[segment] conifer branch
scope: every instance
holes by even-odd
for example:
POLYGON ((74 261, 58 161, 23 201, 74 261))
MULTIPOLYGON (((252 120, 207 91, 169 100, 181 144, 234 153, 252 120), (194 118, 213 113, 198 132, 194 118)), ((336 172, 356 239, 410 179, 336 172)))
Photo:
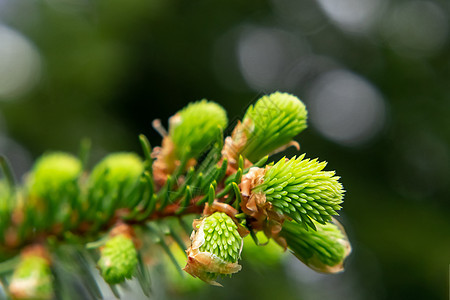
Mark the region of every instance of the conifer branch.
POLYGON ((218 104, 205 100, 190 104, 169 119, 169 127, 167 131, 157 121, 153 124, 163 136, 162 145, 153 149, 144 134, 139 136, 144 158, 136 154, 126 152, 109 154, 89 171, 86 167, 90 143, 83 141, 79 158, 66 153, 47 153, 38 159, 23 183, 16 184, 4 157, 0 158, 3 177, 0 181, 0 264, 2 284, 15 299, 49 299, 63 292, 64 271, 59 264, 65 264, 59 249, 68 248, 69 257, 78 262, 70 268, 92 279, 83 281, 92 296, 100 299, 101 292, 96 284, 92 284, 93 276, 89 261, 96 262, 101 275, 116 296, 121 296, 116 284, 125 287, 125 280, 137 277, 145 295, 151 296, 151 289, 148 257, 155 255, 155 247, 165 252, 180 273, 182 268, 173 252, 172 243, 186 251, 187 259, 184 271, 213 285, 220 285, 216 280, 221 275, 228 275, 238 272, 244 236, 250 234, 259 246, 258 232, 292 252, 307 265, 318 271, 332 273, 343 270, 343 262, 352 249, 342 228, 333 218, 341 208, 345 191, 334 171, 324 171, 327 162, 307 159, 305 154, 267 164, 269 155, 291 145, 299 145, 292 139, 306 128, 307 112, 303 103, 293 95, 277 92, 263 97, 249 108, 242 121, 238 123, 230 136, 223 139, 223 130, 228 123, 225 111, 218 104), (191 231, 184 220, 186 216, 195 217, 191 231), (190 245, 187 232, 192 231, 190 245))

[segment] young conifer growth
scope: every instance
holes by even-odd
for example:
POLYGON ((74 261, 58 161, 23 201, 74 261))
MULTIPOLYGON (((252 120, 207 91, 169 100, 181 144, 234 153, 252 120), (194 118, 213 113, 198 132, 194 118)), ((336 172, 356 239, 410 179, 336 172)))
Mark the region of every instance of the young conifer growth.
POLYGON ((103 181, 113 186, 118 186, 123 184, 126 186, 130 186, 134 184, 142 173, 144 169, 142 159, 134 153, 119 152, 121 153, 114 153, 109 155, 96 165, 91 174, 90 179, 90 186, 94 186, 101 181, 103 181))
POLYGON ((219 105, 205 99, 190 104, 186 107, 178 112, 169 119, 169 129, 167 134, 158 121, 155 126, 163 136, 162 146, 154 149, 152 157, 156 159, 153 165, 153 173, 156 183, 161 186, 165 184, 168 176, 176 172, 180 173, 186 170, 190 167, 196 165, 198 156, 212 147, 228 124, 228 121, 225 110, 219 105))
POLYGON ((219 212, 215 213, 199 221, 194 222, 194 231, 191 237, 192 242, 191 247, 187 250, 188 256, 188 261, 184 270, 193 276, 212 284, 219 285, 214 281, 220 273, 223 275, 235 273, 242 268, 238 265, 238 261, 242 247, 242 239, 233 220, 227 214, 219 212))
POLYGON ((108 207, 113 202, 118 206, 125 207, 134 202, 132 198, 139 196, 133 194, 139 187, 141 177, 144 171, 144 164, 141 158, 137 155, 133 153, 128 153, 123 152, 110 154, 94 167, 88 181, 90 205, 98 205, 101 207, 108 207))
POLYGON ((56 230, 60 230, 63 223, 68 223, 73 210, 79 201, 80 189, 78 181, 82 171, 82 165, 80 160, 71 154, 60 152, 54 152, 45 154, 37 160, 27 179, 25 191, 27 195, 25 199, 23 208, 29 215, 33 217, 28 220, 32 225, 25 229, 30 232, 28 234, 33 235, 33 228, 41 230, 52 227, 56 230))
POLYGON ((283 158, 273 166, 267 169, 263 177, 263 182, 253 188, 252 193, 263 193, 267 201, 272 203, 275 211, 288 216, 306 227, 307 225, 315 230, 315 224, 310 220, 314 220, 322 224, 331 221, 331 216, 338 215, 336 211, 340 210, 344 192, 342 185, 338 181, 339 177, 335 176, 335 172, 331 171, 323 171, 326 162, 319 163, 317 160, 304 159, 304 154, 298 157, 288 160, 283 158))
POLYGON ((239 123, 229 141, 230 152, 237 157, 242 154, 246 158, 252 162, 256 162, 264 156, 284 147, 291 145, 296 145, 296 143, 292 143, 292 139, 307 127, 307 113, 304 103, 292 94, 276 92, 269 95, 264 96, 259 99, 256 104, 249 107, 243 119, 242 123, 239 123))
POLYGON ((307 127, 307 112, 304 104, 296 97, 291 94, 276 92, 275 93, 264 96, 257 101, 255 105, 249 107, 243 119, 244 129, 248 142, 241 153, 251 161, 257 161, 265 155, 289 143, 297 135, 307 127))
POLYGON ((234 263, 238 261, 242 244, 242 239, 237 230, 237 226, 229 216, 224 213, 217 212, 206 218, 203 223, 203 232, 205 241, 199 250, 203 252, 208 252, 213 254, 224 260, 224 261, 234 263))
POLYGON ((101 256, 98 265, 101 271, 101 274, 105 281, 111 284, 115 284, 123 282, 126 279, 130 279, 134 274, 138 263, 136 250, 132 240, 130 237, 124 234, 120 234, 113 237, 111 237, 101 249, 101 256))
POLYGON ((60 152, 44 154, 35 164, 29 176, 28 186, 30 197, 38 199, 45 202, 58 202, 67 197, 68 194, 72 194, 77 192, 78 185, 76 181, 81 173, 82 167, 80 160, 72 155, 60 152))
POLYGON ((333 223, 322 224, 316 223, 317 231, 307 230, 303 226, 291 221, 286 221, 283 225, 280 236, 277 240, 281 245, 290 249, 294 254, 299 259, 314 270, 325 273, 334 273, 344 271, 343 263, 345 259, 351 252, 351 247, 344 230, 340 224, 334 220, 333 223))
POLYGON ((205 100, 201 100, 190 104, 176 114, 170 119, 169 130, 169 134, 175 146, 176 157, 181 160, 188 158, 195 158, 209 147, 216 138, 219 133, 227 127, 228 121, 225 110, 216 103, 205 100))
POLYGON ((48 300, 52 299, 54 294, 53 287, 53 276, 50 267, 50 262, 47 252, 40 246, 34 246, 27 249, 22 255, 20 261, 15 270, 12 276, 12 279, 9 288, 9 292, 14 299, 21 300, 32 300, 36 299, 43 300, 48 300))

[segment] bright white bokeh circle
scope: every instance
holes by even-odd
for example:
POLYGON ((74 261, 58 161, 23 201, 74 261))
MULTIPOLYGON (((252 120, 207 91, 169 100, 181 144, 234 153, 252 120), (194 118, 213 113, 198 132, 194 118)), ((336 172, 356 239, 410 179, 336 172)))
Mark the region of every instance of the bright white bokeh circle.
POLYGON ((378 91, 370 82, 355 74, 345 70, 334 70, 326 73, 320 77, 313 83, 308 100, 308 105, 310 113, 310 119, 314 127, 322 134, 329 139, 340 144, 348 146, 357 146, 365 143, 371 140, 383 127, 386 117, 386 111, 384 99, 378 91))
POLYGON ((0 100, 10 100, 21 96, 28 92, 37 82, 40 76, 41 66, 41 61, 39 53, 32 43, 25 37, 16 31, 5 26, 0 25, 0 100))

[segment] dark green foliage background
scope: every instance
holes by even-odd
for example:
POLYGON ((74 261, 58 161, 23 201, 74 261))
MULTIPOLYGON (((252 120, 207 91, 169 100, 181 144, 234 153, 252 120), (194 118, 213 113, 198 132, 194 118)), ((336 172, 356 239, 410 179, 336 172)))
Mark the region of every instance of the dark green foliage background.
MULTIPOLYGON (((237 0, 195 1, 167 0, 108 0, 49 1, 8 0, 0 2, 6 9, 0 10, 0 22, 26 36, 40 52, 43 64, 41 80, 31 91, 18 98, 0 102, 0 112, 4 119, 0 133, 23 146, 33 160, 46 150, 77 151, 81 139, 88 136, 93 142, 92 162, 96 161, 107 152, 126 150, 140 151, 137 136, 140 132, 148 135, 152 145, 158 145, 161 139, 150 127, 152 119, 161 118, 166 124, 167 118, 190 101, 206 98, 218 102, 227 109, 231 123, 244 114, 246 107, 264 93, 279 89, 287 91, 282 85, 259 91, 249 88, 238 68, 234 32, 244 25, 271 27, 288 32, 308 42, 312 53, 333 59, 338 65, 362 76, 376 86, 384 97, 388 108, 387 121, 381 133, 369 143, 356 147, 345 147, 328 140, 312 126, 298 138, 308 157, 318 157, 329 162, 327 169, 336 169, 347 191, 341 220, 347 228, 354 250, 348 261, 346 273, 325 277, 315 277, 304 270, 293 278, 280 268, 255 268, 243 261, 244 271, 224 281, 225 289, 209 287, 199 295, 205 299, 213 295, 217 299, 438 299, 448 298, 450 251, 450 84, 450 52, 449 39, 436 51, 422 55, 413 51, 399 51, 376 30, 366 34, 354 34, 338 29, 323 13, 316 2, 311 0, 297 0, 300 11, 297 22, 290 22, 275 12, 272 1, 237 0)), ((20 159, 5 146, 0 152, 14 156, 12 163, 20 177, 28 163, 26 155, 20 159)), ((438 5, 448 20, 450 7, 448 2, 435 0, 438 5)), ((303 100, 308 96, 306 87, 300 86, 293 92, 303 100)), ((381 27, 384 15, 380 15, 376 21, 381 27)), ((181 295, 179 299, 188 299, 191 295, 181 295)))

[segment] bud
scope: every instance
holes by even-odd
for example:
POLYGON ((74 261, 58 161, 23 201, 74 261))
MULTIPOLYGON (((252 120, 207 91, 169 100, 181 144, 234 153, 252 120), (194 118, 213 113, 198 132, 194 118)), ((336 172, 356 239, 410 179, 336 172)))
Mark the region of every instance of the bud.
POLYGON ((294 137, 306 128, 307 112, 304 104, 296 97, 287 93, 276 92, 269 95, 264 96, 257 101, 255 105, 249 107, 243 119, 242 123, 238 123, 231 137, 227 138, 225 145, 224 154, 228 156, 229 160, 236 159, 241 154, 250 161, 255 162, 265 156, 279 149, 291 145, 296 145, 298 148, 298 144, 291 141, 294 137))
POLYGON ((34 198, 45 199, 48 201, 57 202, 70 195, 75 196, 78 194, 78 190, 76 181, 82 170, 82 165, 79 159, 70 154, 59 152, 44 154, 42 157, 37 160, 30 175, 28 184, 30 196, 34 198))
POLYGON ((213 285, 221 285, 215 281, 219 274, 225 275, 235 273, 241 270, 241 266, 238 263, 242 246, 242 239, 239 234, 237 226, 231 218, 225 213, 217 212, 201 220, 194 221, 194 231, 191 236, 191 247, 186 251, 188 255, 188 261, 184 270, 193 276, 213 285))
POLYGON ((294 157, 290 160, 283 158, 273 166, 265 170, 263 177, 263 182, 253 187, 252 191, 253 197, 258 197, 265 196, 265 202, 270 202, 274 211, 289 217, 301 224, 306 228, 308 226, 315 229, 314 220, 322 224, 331 221, 331 216, 336 215, 341 206, 344 192, 343 188, 334 171, 322 171, 326 165, 326 162, 319 162, 316 160, 304 159, 304 154, 297 158, 294 157))
POLYGON ((291 221, 285 221, 281 232, 276 240, 281 245, 290 249, 294 255, 311 268, 317 271, 325 273, 336 273, 344 270, 344 261, 351 252, 351 247, 343 227, 337 221, 333 219, 333 223, 322 224, 316 223, 317 231, 306 230, 303 226, 291 221))
POLYGON ((208 149, 227 125, 228 122, 225 110, 218 104, 205 100, 201 100, 190 104, 174 115, 169 120, 169 135, 161 126, 159 120, 154 121, 154 127, 164 136, 161 147, 156 147, 153 149, 152 156, 155 160, 153 164, 153 174, 155 183, 161 187, 166 183, 167 176, 175 171, 183 163, 183 167, 187 169, 197 163, 197 157, 203 152, 208 149))
POLYGON ((21 257, 21 260, 17 266, 12 276, 12 279, 9 288, 10 293, 13 299, 37 299, 44 300, 53 298, 53 278, 50 267, 50 262, 46 252, 41 246, 34 246, 24 251, 21 257))
POLYGON ((169 122, 169 135, 174 145, 176 157, 180 160, 191 158, 195 158, 214 142, 219 132, 219 127, 222 131, 226 127, 228 122, 225 110, 218 104, 206 100, 202 100, 190 104, 170 118, 169 122))
POLYGON ((110 197, 110 201, 115 201, 119 205, 126 205, 125 199, 116 199, 116 197, 123 197, 131 193, 137 186, 139 182, 141 174, 144 172, 144 165, 140 157, 133 153, 120 152, 108 155, 100 162, 96 165, 91 174, 88 183, 89 187, 90 199, 95 202, 101 202, 110 197), (119 189, 122 192, 119 194, 119 189))
POLYGON ((105 281, 110 284, 115 284, 123 282, 126 278, 130 279, 134 273, 138 262, 136 249, 131 237, 126 234, 119 234, 109 239, 101 249, 101 256, 98 265, 101 271, 101 274, 105 281))
POLYGON ((127 186, 132 185, 137 181, 144 170, 143 162, 139 156, 133 153, 120 152, 111 154, 106 157, 94 168, 90 177, 91 186, 100 181, 108 181, 113 187, 125 183, 127 186))

